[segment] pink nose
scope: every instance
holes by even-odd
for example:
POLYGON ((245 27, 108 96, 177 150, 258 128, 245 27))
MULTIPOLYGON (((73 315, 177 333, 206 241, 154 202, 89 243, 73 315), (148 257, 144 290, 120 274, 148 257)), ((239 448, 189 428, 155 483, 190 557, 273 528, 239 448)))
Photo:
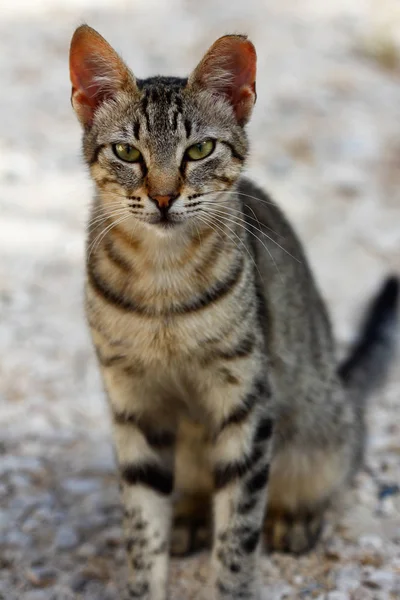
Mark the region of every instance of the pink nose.
POLYGON ((157 204, 160 209, 164 208, 169 208, 170 206, 179 195, 180 194, 170 194, 166 195, 159 195, 149 196, 151 200, 152 200, 157 204))
POLYGON ((173 196, 171 195, 159 195, 151 197, 158 203, 158 205, 161 207, 165 207, 169 206, 169 204, 173 196))

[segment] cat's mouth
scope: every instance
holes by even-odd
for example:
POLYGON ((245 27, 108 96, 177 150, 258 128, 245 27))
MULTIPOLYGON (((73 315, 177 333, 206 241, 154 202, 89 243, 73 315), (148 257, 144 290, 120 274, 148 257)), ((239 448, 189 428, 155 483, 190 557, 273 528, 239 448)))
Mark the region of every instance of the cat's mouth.
POLYGON ((169 213, 165 213, 160 215, 159 217, 151 221, 151 225, 152 224, 158 227, 157 228, 166 230, 171 229, 177 226, 183 222, 182 219, 173 214, 169 213))
POLYGON ((170 220, 171 219, 160 219, 160 220, 154 223, 158 228, 165 229, 171 229, 179 224, 178 223, 178 222, 170 220))
POLYGON ((169 230, 177 226, 178 226, 181 221, 175 219, 170 216, 166 215, 164 215, 155 220, 150 223, 155 226, 159 229, 164 230, 169 230))

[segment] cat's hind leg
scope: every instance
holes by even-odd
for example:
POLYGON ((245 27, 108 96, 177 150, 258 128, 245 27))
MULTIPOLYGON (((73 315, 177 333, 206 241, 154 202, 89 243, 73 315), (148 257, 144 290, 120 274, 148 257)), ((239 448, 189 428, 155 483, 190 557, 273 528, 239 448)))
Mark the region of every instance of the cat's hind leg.
POLYGON ((318 540, 323 529, 325 513, 332 499, 343 487, 348 477, 348 466, 349 462, 345 449, 327 448, 323 449, 299 448, 295 446, 289 446, 275 454, 272 460, 270 479, 270 486, 265 523, 266 542, 268 550, 300 554, 311 550, 318 540))

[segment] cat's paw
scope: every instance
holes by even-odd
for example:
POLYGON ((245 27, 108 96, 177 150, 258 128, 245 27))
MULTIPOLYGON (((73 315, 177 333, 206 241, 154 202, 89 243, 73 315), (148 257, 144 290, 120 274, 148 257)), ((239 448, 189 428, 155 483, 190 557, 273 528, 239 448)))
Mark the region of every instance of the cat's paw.
POLYGON ((187 556, 211 546, 211 515, 209 499, 201 496, 183 496, 174 507, 174 521, 171 536, 170 551, 172 556, 187 556))
POLYGON ((180 521, 174 524, 171 536, 170 552, 172 556, 179 557, 187 556, 210 547, 211 543, 211 533, 210 528, 207 524, 190 520, 186 522, 180 521))
POLYGON ((265 522, 266 544, 268 551, 289 552, 295 554, 301 554, 312 550, 318 541, 323 529, 324 521, 324 513, 320 510, 314 511, 306 511, 296 514, 272 512, 268 514, 265 522))

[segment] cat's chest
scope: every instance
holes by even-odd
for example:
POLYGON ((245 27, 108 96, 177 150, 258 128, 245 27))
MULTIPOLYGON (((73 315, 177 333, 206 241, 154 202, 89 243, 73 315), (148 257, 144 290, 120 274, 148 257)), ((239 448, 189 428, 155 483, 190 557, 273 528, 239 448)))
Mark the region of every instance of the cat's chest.
POLYGON ((189 362, 200 361, 211 340, 223 324, 221 317, 202 311, 189 315, 176 315, 148 316, 106 305, 89 293, 89 301, 87 311, 88 318, 96 347, 103 349, 107 354, 116 351, 123 353, 126 358, 150 366, 189 362))

